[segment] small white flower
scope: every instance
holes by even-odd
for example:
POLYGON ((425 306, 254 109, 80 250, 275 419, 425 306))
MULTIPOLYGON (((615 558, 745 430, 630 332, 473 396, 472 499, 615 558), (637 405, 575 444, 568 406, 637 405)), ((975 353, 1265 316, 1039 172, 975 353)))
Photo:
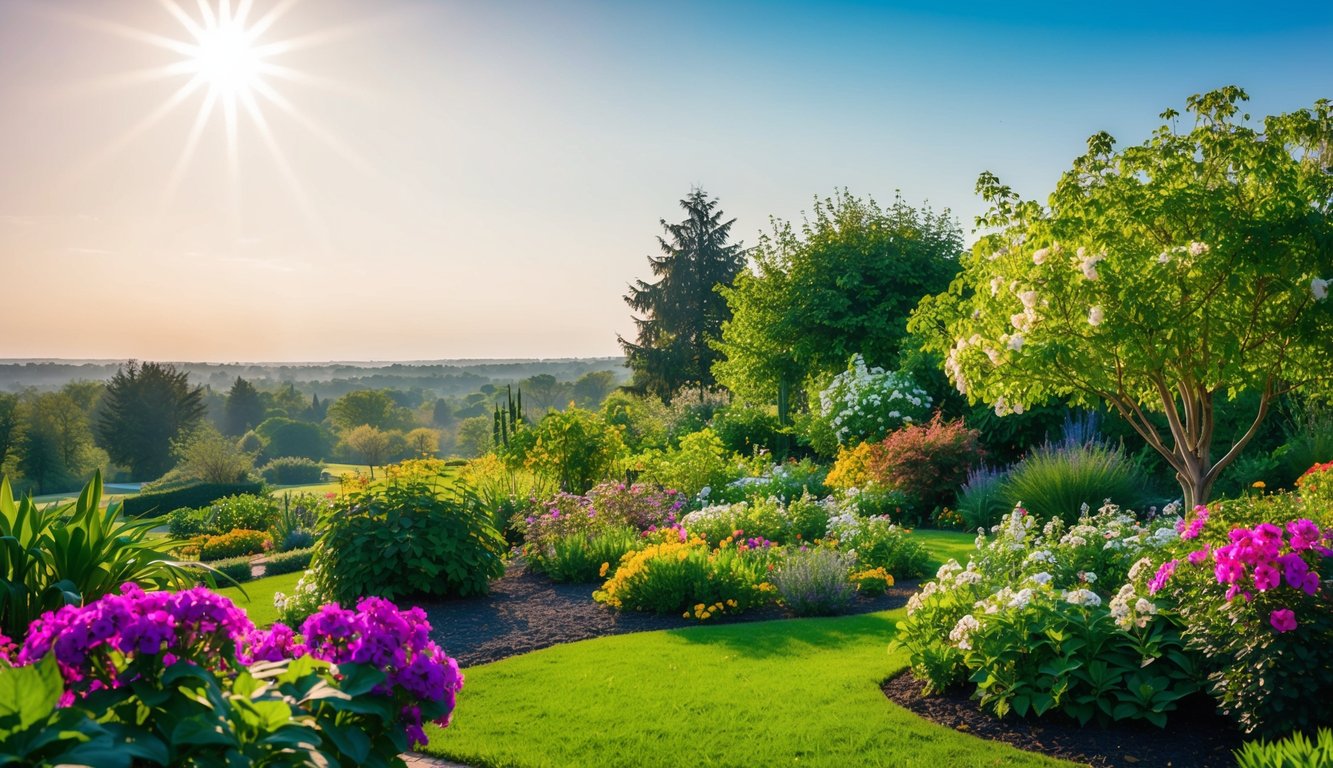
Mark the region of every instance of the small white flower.
POLYGON ((1031 580, 1040 585, 1048 584, 1053 578, 1051 574, 1043 571, 1032 576, 1031 580))
POLYGON ((1022 349, 1024 342, 1024 337, 1020 334, 1014 334, 1009 339, 1007 345, 1008 348, 1015 351, 1019 351, 1022 349))
POLYGON ((1208 252, 1209 248, 1207 244, 1200 242, 1191 242, 1188 247, 1187 250, 1190 255, 1196 257, 1208 252))
POLYGON ((1039 265, 1043 264, 1045 261, 1050 250, 1046 248, 1041 248, 1033 253, 1033 260, 1034 264, 1039 265))
POLYGON ((1321 301, 1327 297, 1328 293, 1328 286, 1330 281, 1326 279, 1314 278, 1311 283, 1311 292, 1314 299, 1321 301))
POLYGON ((1171 255, 1168 251, 1164 251, 1159 254, 1157 260, 1159 264, 1164 264, 1168 263, 1171 259, 1171 255))
POLYGON ((1095 327, 1100 325, 1104 318, 1103 309, 1099 306, 1092 306, 1089 311, 1088 322, 1095 327))

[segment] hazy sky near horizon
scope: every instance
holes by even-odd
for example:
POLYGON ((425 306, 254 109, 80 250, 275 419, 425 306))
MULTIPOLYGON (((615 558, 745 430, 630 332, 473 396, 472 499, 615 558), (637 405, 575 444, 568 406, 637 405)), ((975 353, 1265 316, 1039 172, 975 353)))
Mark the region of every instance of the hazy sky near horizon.
MULTIPOLYGON (((814 199, 846 186, 853 194, 951 209, 968 232, 981 205, 972 190, 979 172, 990 169, 1025 196, 1045 196, 1094 131, 1108 130, 1123 143, 1141 143, 1166 107, 1182 108, 1187 95, 1234 82, 1250 91, 1255 116, 1294 110, 1333 96, 1333 11, 1331 3, 977 3, 763 2, 633 2, 253 0, 247 22, 272 21, 257 38, 267 71, 252 116, 241 96, 230 132, 223 98, 201 119, 209 84, 184 94, 194 57, 163 39, 194 42, 180 15, 199 25, 221 0, 0 0, 0 358, 38 357, 280 361, 599 356, 619 353, 615 334, 634 330, 622 296, 629 281, 646 276, 661 218, 679 220, 678 201, 696 184, 718 198, 738 237, 750 245, 772 217, 798 220, 814 199)), ((244 79, 225 62, 205 71, 221 88, 244 79)))

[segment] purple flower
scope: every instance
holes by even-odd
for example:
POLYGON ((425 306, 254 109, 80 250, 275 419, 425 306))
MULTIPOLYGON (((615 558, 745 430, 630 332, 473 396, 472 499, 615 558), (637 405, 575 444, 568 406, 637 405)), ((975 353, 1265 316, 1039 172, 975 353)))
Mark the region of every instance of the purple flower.
POLYGON ((1163 563, 1149 583, 1149 593, 1154 594, 1161 590, 1173 574, 1179 562, 1180 561, 1174 559, 1163 563))
POLYGON ((1294 611, 1290 609, 1276 609, 1271 612, 1270 617, 1270 623, 1275 630, 1280 633, 1291 631, 1297 628, 1297 622, 1295 616, 1294 611))
POLYGON ((1290 537, 1290 548, 1299 551, 1313 548, 1322 539, 1320 528, 1312 521, 1305 518, 1287 523, 1286 530, 1290 537))
POLYGON ((1281 574, 1276 568, 1267 563, 1261 563, 1254 568, 1253 580, 1256 588, 1261 592, 1276 588, 1281 585, 1281 574))

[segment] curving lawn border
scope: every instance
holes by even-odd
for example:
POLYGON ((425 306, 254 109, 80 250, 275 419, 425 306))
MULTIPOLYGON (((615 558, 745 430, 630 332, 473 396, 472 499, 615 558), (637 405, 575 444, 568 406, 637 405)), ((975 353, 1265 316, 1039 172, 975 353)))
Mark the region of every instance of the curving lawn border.
POLYGON ((959 733, 925 721, 885 699, 878 684, 905 666, 905 655, 886 650, 903 610, 857 616, 738 624, 607 637, 561 646, 469 669, 454 723, 447 729, 433 729, 427 752, 482 768, 566 766, 893 766, 1066 766, 1070 764, 959 733))

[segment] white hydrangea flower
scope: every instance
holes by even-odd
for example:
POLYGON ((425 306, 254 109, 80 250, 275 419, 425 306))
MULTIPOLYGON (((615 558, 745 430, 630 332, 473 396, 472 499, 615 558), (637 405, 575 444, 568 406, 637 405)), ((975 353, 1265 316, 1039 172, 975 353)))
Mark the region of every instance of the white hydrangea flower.
POLYGON ((1033 254, 1033 264, 1040 265, 1044 263, 1050 251, 1046 248, 1037 249, 1033 254))
POLYGON ((1328 292, 1328 286, 1330 281, 1326 279, 1314 278, 1311 282, 1311 292, 1314 299, 1320 301, 1326 299, 1328 292))
POLYGON ((1089 324, 1095 327, 1100 325, 1103 321, 1104 317, 1103 309, 1099 306, 1095 305, 1090 308, 1088 319, 1089 324))
POLYGON ((1090 590, 1081 588, 1064 592, 1064 600, 1071 604, 1092 607, 1096 607, 1101 605, 1101 598, 1094 592, 1090 590))

